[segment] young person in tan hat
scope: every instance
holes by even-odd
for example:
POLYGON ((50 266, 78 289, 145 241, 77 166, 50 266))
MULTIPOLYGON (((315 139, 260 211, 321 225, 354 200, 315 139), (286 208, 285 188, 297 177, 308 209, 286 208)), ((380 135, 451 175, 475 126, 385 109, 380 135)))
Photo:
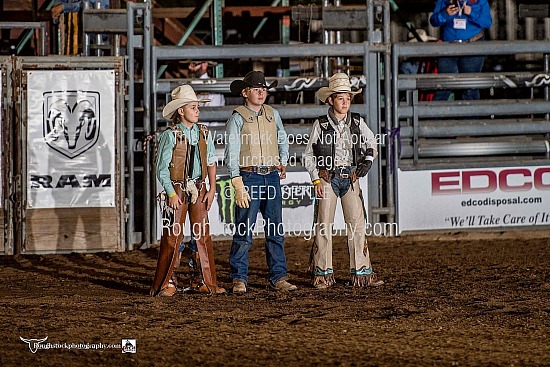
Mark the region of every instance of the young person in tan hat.
POLYGON ((233 284, 232 293, 245 293, 248 280, 248 253, 252 245, 252 231, 256 222, 258 211, 260 211, 265 222, 264 226, 266 257, 269 269, 269 280, 273 288, 279 291, 293 291, 297 287, 287 282, 287 268, 284 247, 284 230, 282 224, 282 198, 280 180, 286 177, 286 167, 289 155, 289 148, 286 134, 279 113, 273 108, 265 104, 269 88, 276 86, 276 81, 268 85, 262 72, 252 70, 241 80, 234 80, 230 86, 231 93, 244 97, 244 105, 236 108, 227 123, 226 130, 227 140, 225 150, 225 158, 235 193, 235 231, 230 252, 230 274, 233 284))
POLYGON ((314 186, 316 201, 314 230, 315 234, 311 257, 312 281, 313 286, 319 289, 327 288, 335 284, 332 261, 332 229, 337 201, 340 198, 346 225, 347 241, 350 258, 350 267, 351 285, 356 286, 377 286, 384 283, 376 277, 372 269, 366 238, 366 230, 365 213, 358 178, 366 176, 377 154, 374 135, 360 115, 350 111, 352 98, 362 90, 352 91, 349 77, 343 73, 336 73, 329 80, 329 86, 320 88, 317 92, 317 96, 320 101, 329 105, 328 113, 315 121, 303 157, 304 164, 309 173, 314 186))
POLYGON ((185 219, 188 213, 191 226, 191 234, 195 238, 198 251, 192 254, 193 275, 189 289, 203 293, 225 293, 224 289, 218 286, 207 214, 214 199, 216 188, 216 160, 214 144, 206 126, 199 124, 199 102, 205 102, 199 99, 190 85, 183 85, 174 89, 171 93, 172 100, 163 108, 163 117, 171 121, 171 126, 161 134, 156 161, 156 174, 165 191, 168 216, 173 218, 163 218, 163 228, 156 271, 151 292, 151 296, 173 296, 177 290, 177 281, 174 270, 179 266, 181 254, 178 250, 183 236, 185 219), (208 191, 205 180, 208 176, 209 186, 208 191))

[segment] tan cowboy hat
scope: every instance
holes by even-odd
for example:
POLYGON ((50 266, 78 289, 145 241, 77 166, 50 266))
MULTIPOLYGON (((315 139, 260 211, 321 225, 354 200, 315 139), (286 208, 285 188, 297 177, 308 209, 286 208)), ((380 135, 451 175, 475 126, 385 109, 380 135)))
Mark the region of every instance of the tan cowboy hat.
POLYGON ((317 92, 316 95, 319 100, 325 103, 328 97, 335 93, 348 93, 354 95, 361 93, 362 89, 361 88, 355 92, 351 90, 351 85, 348 74, 343 73, 337 73, 330 77, 329 82, 329 86, 320 88, 317 92))
POLYGON ((172 100, 164 107, 162 113, 163 117, 167 119, 171 119, 175 111, 179 108, 189 103, 193 102, 197 102, 202 103, 211 101, 208 99, 198 99, 193 88, 189 85, 182 85, 175 88, 171 93, 172 100))
POLYGON ((243 80, 234 80, 230 85, 230 90, 233 94, 237 95, 241 95, 242 90, 248 87, 257 88, 257 87, 270 89, 276 87, 278 83, 276 80, 269 85, 267 85, 264 74, 259 71, 251 71, 246 74, 243 80))

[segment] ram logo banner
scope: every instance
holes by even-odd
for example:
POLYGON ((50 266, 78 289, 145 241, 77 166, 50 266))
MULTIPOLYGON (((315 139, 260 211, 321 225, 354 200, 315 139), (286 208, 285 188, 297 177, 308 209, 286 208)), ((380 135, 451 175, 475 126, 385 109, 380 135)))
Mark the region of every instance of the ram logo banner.
POLYGON ((26 204, 28 209, 95 207, 112 207, 116 205, 115 193, 116 187, 117 167, 115 155, 118 130, 117 122, 115 70, 32 70, 27 72, 27 117, 25 146, 27 159, 25 176, 27 196, 26 204))
POLYGON ((64 92, 46 92, 43 94, 44 98, 44 112, 43 131, 44 137, 48 146, 70 159, 73 159, 89 149, 97 142, 100 132, 100 93, 92 91, 66 91, 64 92))

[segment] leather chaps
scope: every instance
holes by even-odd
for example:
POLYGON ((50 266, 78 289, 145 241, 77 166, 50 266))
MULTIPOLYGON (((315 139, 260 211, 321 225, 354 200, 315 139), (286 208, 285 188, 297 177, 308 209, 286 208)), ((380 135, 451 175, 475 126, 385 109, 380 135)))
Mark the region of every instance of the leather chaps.
POLYGON ((168 287, 172 274, 179 264, 180 256, 178 251, 184 232, 184 226, 187 213, 189 213, 192 234, 195 238, 197 243, 199 260, 203 281, 207 288, 207 293, 219 293, 222 289, 218 287, 217 279, 214 260, 212 241, 210 235, 210 227, 208 221, 206 206, 207 202, 202 202, 206 194, 206 185, 198 180, 199 195, 195 204, 188 203, 185 192, 183 190, 182 185, 175 185, 176 192, 182 199, 183 203, 178 210, 175 211, 175 216, 173 225, 169 227, 163 225, 163 231, 159 248, 159 252, 156 270, 150 294, 155 297, 162 291, 168 287))

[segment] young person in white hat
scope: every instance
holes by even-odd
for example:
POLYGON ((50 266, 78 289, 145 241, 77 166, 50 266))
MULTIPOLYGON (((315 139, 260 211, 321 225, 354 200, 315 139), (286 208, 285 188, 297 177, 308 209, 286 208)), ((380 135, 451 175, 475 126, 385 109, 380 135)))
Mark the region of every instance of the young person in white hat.
POLYGON ((365 213, 358 178, 366 176, 377 154, 374 135, 360 115, 350 111, 352 97, 363 90, 352 91, 349 77, 343 73, 336 73, 329 80, 329 86, 320 88, 316 95, 320 101, 329 105, 327 114, 319 117, 314 123, 303 157, 303 161, 313 183, 316 196, 315 219, 314 230, 315 234, 310 261, 311 265, 313 286, 319 289, 325 289, 335 284, 332 261, 332 229, 337 201, 340 197, 346 224, 347 241, 350 258, 350 284, 354 286, 380 286, 384 281, 378 280, 372 268, 367 243, 365 213))
POLYGON ((252 231, 256 222, 257 215, 260 210, 265 221, 265 241, 266 257, 269 269, 269 280, 273 288, 283 292, 296 290, 296 286, 287 282, 287 268, 284 247, 284 230, 282 226, 282 198, 280 179, 286 178, 286 167, 289 155, 289 147, 287 137, 279 113, 273 108, 265 103, 269 88, 276 86, 276 81, 268 85, 262 72, 258 71, 251 71, 241 80, 234 80, 229 87, 233 94, 243 96, 244 105, 237 107, 228 121, 226 127, 227 143, 225 149, 225 158, 235 193, 235 231, 230 252, 230 274, 233 284, 232 291, 236 294, 247 292, 248 279, 248 253, 252 246, 252 231))
POLYGON ((163 228, 156 271, 151 292, 152 296, 173 296, 177 290, 177 281, 174 270, 179 266, 181 254, 178 250, 184 233, 184 224, 188 213, 191 226, 191 234, 195 238, 198 251, 192 254, 193 275, 189 289, 203 293, 225 293, 224 289, 218 286, 207 214, 213 202, 216 190, 216 160, 214 144, 206 126, 198 123, 200 113, 198 104, 205 101, 199 100, 190 85, 183 85, 174 89, 171 93, 172 100, 163 108, 163 117, 172 121, 171 125, 161 134, 156 161, 156 174, 165 192, 167 218, 163 218, 163 228), (208 176, 209 190, 207 190, 205 181, 208 176))

